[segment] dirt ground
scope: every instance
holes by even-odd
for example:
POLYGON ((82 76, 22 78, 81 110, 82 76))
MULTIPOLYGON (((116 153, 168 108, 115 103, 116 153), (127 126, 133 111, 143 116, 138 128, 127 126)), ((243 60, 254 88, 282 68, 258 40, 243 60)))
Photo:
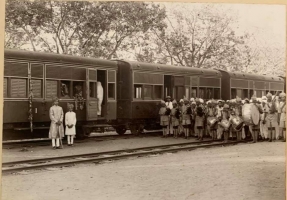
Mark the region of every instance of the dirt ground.
POLYGON ((19 175, 5 175, 2 179, 2 200, 76 200, 80 199, 85 200, 156 200, 160 199, 169 200, 189 200, 193 199, 200 200, 250 200, 281 200, 285 199, 285 143, 279 142, 268 143, 267 141, 254 144, 241 144, 233 146, 204 149, 174 153, 168 153, 160 155, 138 158, 134 158, 100 164, 89 164, 60 169, 56 168, 35 172, 23 173, 19 175))

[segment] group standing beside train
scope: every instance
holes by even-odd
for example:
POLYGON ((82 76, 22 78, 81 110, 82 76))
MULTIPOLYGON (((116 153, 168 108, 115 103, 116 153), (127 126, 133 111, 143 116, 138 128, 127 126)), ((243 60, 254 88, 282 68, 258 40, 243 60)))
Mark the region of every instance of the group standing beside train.
POLYGON ((160 118, 160 124, 163 129, 163 138, 172 135, 176 138, 182 135, 187 139, 191 136, 195 137, 199 140, 203 140, 204 137, 210 137, 214 140, 224 139, 224 142, 227 142, 229 138, 235 139, 239 141, 252 137, 253 143, 257 142, 259 138, 263 141, 267 140, 271 142, 275 140, 279 140, 286 141, 285 123, 286 119, 286 94, 282 91, 278 97, 277 93, 273 95, 269 93, 261 98, 257 98, 254 94, 251 99, 242 99, 238 97, 227 101, 221 100, 216 100, 212 99, 205 102, 202 98, 192 98, 189 100, 186 98, 180 99, 180 101, 172 100, 170 96, 166 96, 166 102, 162 100, 159 112, 160 118), (258 119, 257 123, 253 121, 257 118, 258 119))

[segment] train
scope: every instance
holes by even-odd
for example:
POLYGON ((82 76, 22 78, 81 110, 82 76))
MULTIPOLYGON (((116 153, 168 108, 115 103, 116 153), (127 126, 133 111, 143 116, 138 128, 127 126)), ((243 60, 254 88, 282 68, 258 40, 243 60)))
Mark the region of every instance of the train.
POLYGON ((272 76, 237 73, 220 70, 167 65, 121 60, 110 60, 32 51, 5 49, 4 54, 4 81, 3 88, 4 92, 3 127, 3 140, 8 139, 15 135, 20 138, 37 137, 39 132, 45 133, 47 137, 50 124, 49 111, 54 97, 58 97, 60 101, 59 105, 63 108, 64 112, 68 111, 67 104, 71 103, 75 105, 75 110, 77 117, 77 137, 82 138, 87 136, 94 131, 102 130, 106 127, 112 127, 118 134, 122 135, 129 129, 132 134, 140 134, 144 129, 150 130, 159 128, 159 119, 158 112, 161 100, 168 96, 178 100, 184 97, 188 98, 195 97, 206 99, 232 99, 238 96, 242 98, 250 98, 254 94, 261 96, 270 91, 273 95, 278 91, 285 91, 285 77, 278 77, 272 76), (103 87, 103 98, 100 108, 98 104, 97 87, 99 81, 103 87), (101 114, 97 113, 101 107, 101 114))

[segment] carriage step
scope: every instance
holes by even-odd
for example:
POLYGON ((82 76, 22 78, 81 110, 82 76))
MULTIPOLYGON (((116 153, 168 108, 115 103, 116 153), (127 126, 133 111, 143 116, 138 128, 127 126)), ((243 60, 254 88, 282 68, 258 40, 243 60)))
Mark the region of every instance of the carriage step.
POLYGON ((83 125, 83 127, 88 128, 99 128, 112 127, 111 125, 105 124, 96 124, 92 125, 83 125))
MULTIPOLYGON (((13 129, 16 131, 19 131, 30 130, 30 127, 18 127, 13 129)), ((50 128, 51 127, 33 127, 33 130, 46 130, 50 128)))

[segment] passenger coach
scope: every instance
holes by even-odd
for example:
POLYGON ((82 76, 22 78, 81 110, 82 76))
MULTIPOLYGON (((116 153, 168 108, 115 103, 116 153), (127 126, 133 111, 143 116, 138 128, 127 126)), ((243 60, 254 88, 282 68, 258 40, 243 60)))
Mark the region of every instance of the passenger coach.
POLYGON ((229 99, 233 99, 237 96, 243 99, 245 98, 249 98, 250 99, 253 95, 254 93, 257 97, 261 97, 265 95, 269 92, 275 95, 276 92, 284 91, 285 86, 285 82, 283 78, 281 77, 270 76, 239 73, 230 72, 224 71, 221 70, 222 76, 222 80, 221 78, 222 84, 221 83, 223 92, 224 91, 222 94, 222 99, 226 100, 229 99))
POLYGON ((155 123, 158 118, 158 113, 160 100, 165 98, 167 96, 171 96, 178 101, 184 97, 188 98, 195 97, 199 97, 205 99, 220 99, 221 95, 221 75, 220 71, 186 67, 176 67, 167 65, 155 64, 151 64, 138 62, 118 61, 118 101, 117 116, 119 124, 128 124, 132 132, 136 134, 142 131, 143 128, 148 129, 155 128, 156 124, 155 123))
POLYGON ((32 89, 34 97, 32 100, 32 110, 34 130, 41 129, 49 129, 50 122, 49 113, 49 109, 52 104, 52 98, 57 96, 60 100, 60 105, 66 113, 67 110, 67 103, 72 103, 76 104, 75 111, 77 115, 77 134, 79 137, 81 133, 90 132, 92 128, 100 126, 98 124, 109 122, 112 123, 116 118, 116 85, 117 63, 112 61, 63 55, 55 54, 13 50, 5 50, 4 77, 4 110, 3 114, 4 132, 30 130, 29 123, 29 95, 32 89), (98 106, 97 91, 97 82, 101 82, 104 91, 101 115, 97 115, 98 106))

